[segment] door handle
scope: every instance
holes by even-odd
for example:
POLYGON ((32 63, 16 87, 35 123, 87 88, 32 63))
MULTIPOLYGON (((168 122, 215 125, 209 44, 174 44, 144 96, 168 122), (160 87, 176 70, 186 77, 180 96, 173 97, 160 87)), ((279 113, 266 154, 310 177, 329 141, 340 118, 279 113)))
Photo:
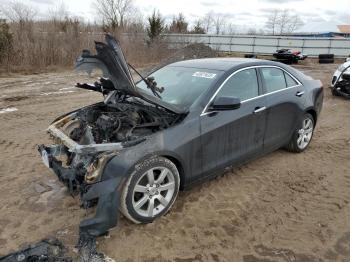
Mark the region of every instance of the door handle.
POLYGON ((303 91, 298 91, 296 94, 297 97, 299 97, 303 96, 305 92, 303 91))
POLYGON ((255 114, 259 113, 267 109, 266 108, 265 106, 263 107, 256 107, 254 111, 252 112, 255 114))

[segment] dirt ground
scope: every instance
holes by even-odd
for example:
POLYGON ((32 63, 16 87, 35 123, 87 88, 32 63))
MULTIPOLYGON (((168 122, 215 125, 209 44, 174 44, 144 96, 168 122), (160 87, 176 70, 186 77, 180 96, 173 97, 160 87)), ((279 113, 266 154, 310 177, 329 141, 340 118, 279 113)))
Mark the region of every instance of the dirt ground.
MULTIPOLYGON (((321 79, 325 87, 324 107, 312 142, 308 150, 300 155, 280 150, 243 166, 227 172, 221 177, 181 193, 169 214, 149 225, 135 225, 122 218, 117 228, 111 231, 109 237, 98 238, 98 249, 118 261, 173 261, 177 262, 202 261, 242 261, 246 262, 297 261, 350 261, 350 101, 331 96, 328 84, 337 65, 315 65, 296 66, 314 78, 321 79)), ((76 243, 79 223, 86 215, 85 211, 79 208, 79 201, 71 197, 50 171, 43 165, 36 149, 37 144, 50 142, 44 130, 55 117, 71 110, 101 99, 99 95, 91 92, 71 88, 77 80, 74 72, 62 72, 4 78, 0 79, 0 256, 27 244, 35 242, 49 236, 56 236, 72 249, 76 243)))

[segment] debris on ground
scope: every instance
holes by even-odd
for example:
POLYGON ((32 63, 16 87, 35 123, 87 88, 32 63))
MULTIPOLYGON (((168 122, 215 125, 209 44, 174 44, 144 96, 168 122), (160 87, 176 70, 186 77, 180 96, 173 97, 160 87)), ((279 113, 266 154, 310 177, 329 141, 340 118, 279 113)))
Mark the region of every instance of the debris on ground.
POLYGON ((30 245, 22 250, 9 254, 0 258, 0 262, 115 262, 115 260, 97 251, 96 242, 96 238, 94 237, 81 235, 77 247, 77 251, 78 255, 76 259, 68 256, 68 251, 66 247, 62 243, 62 242, 55 238, 45 239, 35 244, 30 245))
POLYGON ((66 249, 60 241, 54 238, 48 239, 43 240, 38 243, 29 246, 17 252, 12 253, 3 257, 0 257, 0 262, 38 262, 36 261, 43 262, 70 262, 74 261, 70 258, 65 256, 66 252, 66 249))

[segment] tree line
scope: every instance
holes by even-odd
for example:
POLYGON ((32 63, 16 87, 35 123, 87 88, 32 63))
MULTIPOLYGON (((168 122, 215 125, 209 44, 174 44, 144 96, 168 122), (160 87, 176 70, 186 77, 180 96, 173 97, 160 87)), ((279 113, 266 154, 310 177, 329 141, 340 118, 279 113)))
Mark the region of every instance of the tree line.
MULTIPOLYGON (((174 15, 170 21, 164 18, 159 10, 155 10, 148 17, 144 17, 135 6, 134 0, 95 0, 92 7, 96 13, 97 21, 92 23, 83 21, 83 19, 70 14, 67 7, 62 3, 48 10, 45 17, 41 17, 36 9, 17 0, 0 6, 0 70, 12 71, 16 68, 45 68, 52 65, 69 66, 83 48, 93 49, 94 40, 102 40, 103 32, 110 32, 116 35, 123 33, 128 33, 129 37, 121 43, 126 51, 129 60, 137 64, 146 64, 156 60, 169 51, 162 41, 162 35, 167 33, 194 34, 237 34, 236 27, 231 21, 229 16, 211 11, 191 23, 182 13, 174 15)), ((302 19, 288 10, 273 10, 267 18, 265 27, 266 31, 258 31, 253 28, 247 30, 246 34, 280 34, 292 32, 302 25, 302 19)))

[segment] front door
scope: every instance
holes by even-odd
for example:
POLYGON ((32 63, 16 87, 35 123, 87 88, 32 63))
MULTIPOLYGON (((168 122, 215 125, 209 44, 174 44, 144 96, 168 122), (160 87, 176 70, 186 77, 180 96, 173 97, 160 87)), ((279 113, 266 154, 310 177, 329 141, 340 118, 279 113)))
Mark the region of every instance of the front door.
POLYGON ((202 161, 203 173, 209 175, 213 170, 222 168, 226 166, 244 161, 254 156, 262 151, 266 119, 266 112, 265 97, 260 95, 262 91, 259 87, 258 75, 256 68, 250 68, 237 71, 226 80, 212 102, 219 96, 228 97, 228 96, 240 98, 242 102, 240 108, 234 110, 224 111, 210 111, 210 103, 207 110, 200 116, 202 153, 202 161))

